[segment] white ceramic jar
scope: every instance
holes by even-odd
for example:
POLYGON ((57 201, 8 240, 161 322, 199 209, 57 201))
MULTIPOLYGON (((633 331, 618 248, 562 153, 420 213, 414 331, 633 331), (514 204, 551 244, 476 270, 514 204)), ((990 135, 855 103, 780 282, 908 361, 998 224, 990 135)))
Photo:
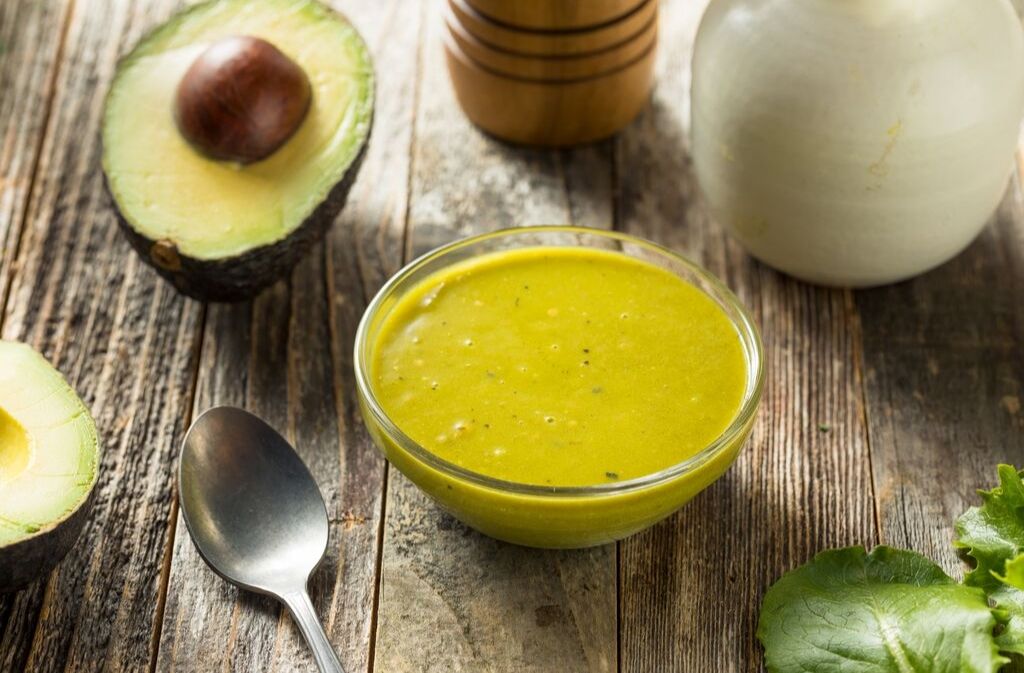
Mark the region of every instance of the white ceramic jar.
POLYGON ((901 280, 937 266, 964 249, 981 230, 1002 198, 1012 166, 1024 105, 1024 38, 1019 20, 1009 0, 712 0, 701 24, 695 48, 692 93, 692 149, 699 182, 714 217, 726 225, 753 255, 784 272, 812 282, 843 286, 870 286, 901 280))

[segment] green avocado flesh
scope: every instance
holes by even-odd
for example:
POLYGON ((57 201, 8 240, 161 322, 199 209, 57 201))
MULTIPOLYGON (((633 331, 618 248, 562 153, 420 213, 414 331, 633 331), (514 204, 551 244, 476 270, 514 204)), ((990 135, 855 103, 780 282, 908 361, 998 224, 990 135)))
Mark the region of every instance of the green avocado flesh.
POLYGON ((182 256, 204 261, 228 258, 284 240, 311 216, 356 159, 369 133, 373 100, 372 64, 366 46, 351 24, 314 0, 216 0, 188 9, 149 35, 121 62, 109 93, 103 125, 103 164, 109 187, 121 214, 130 227, 149 240, 171 242, 182 256), (182 77, 199 54, 218 39, 240 35, 264 38, 303 68, 312 86, 312 100, 309 112, 293 136, 266 159, 245 166, 205 158, 185 141, 176 125, 173 112, 175 92, 182 77))
POLYGON ((77 509, 87 498, 97 476, 98 446, 94 424, 84 405, 62 376, 40 355, 24 344, 0 341, 0 548, 54 527, 77 509))

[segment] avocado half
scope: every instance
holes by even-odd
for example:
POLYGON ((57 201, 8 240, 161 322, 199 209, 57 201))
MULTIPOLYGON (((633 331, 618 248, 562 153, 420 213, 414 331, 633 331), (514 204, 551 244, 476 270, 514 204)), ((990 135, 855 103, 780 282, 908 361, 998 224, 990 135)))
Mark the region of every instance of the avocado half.
POLYGON ((95 426, 85 406, 58 371, 28 345, 0 340, 0 592, 10 591, 48 573, 67 553, 78 538, 91 509, 92 496, 98 473, 99 450, 95 426))
POLYGON ((248 298, 286 275, 323 235, 342 209, 366 149, 372 126, 374 76, 370 54, 362 38, 344 17, 314 0, 212 0, 184 10, 148 35, 120 62, 108 95, 102 127, 103 171, 124 232, 141 257, 185 294, 201 300, 232 301, 248 298), (214 159, 186 139, 175 120, 175 103, 182 80, 196 61, 219 42, 246 35, 269 43, 301 68, 308 79, 311 98, 303 119, 287 140, 267 157, 248 163, 214 159))

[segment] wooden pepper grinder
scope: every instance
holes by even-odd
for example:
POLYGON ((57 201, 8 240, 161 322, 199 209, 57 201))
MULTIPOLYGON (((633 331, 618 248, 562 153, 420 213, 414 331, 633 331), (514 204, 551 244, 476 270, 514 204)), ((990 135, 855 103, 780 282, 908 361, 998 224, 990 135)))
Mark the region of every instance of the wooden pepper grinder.
POLYGON ((558 147, 595 141, 612 135, 629 123, 648 102, 653 82, 656 51, 658 0, 448 0, 445 43, 448 67, 458 101, 471 121, 488 133, 514 143, 558 147))

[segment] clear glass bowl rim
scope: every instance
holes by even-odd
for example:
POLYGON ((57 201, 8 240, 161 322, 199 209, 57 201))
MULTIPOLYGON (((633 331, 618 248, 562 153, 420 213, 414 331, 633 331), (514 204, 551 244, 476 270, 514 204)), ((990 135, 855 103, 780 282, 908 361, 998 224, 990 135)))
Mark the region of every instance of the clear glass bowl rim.
MULTIPOLYGON (((507 228, 459 239, 431 250, 405 265, 382 286, 365 310, 358 326, 354 344, 354 368, 357 391, 373 420, 396 445, 438 472, 483 487, 512 494, 551 497, 609 496, 645 489, 667 482, 694 471, 730 446, 742 434, 757 412, 764 383, 764 349, 760 335, 748 311, 731 290, 713 275, 694 262, 659 244, 622 232, 564 225, 544 225, 507 228), (371 344, 367 340, 370 326, 386 301, 401 290, 406 279, 423 266, 461 249, 492 239, 534 234, 538 233, 564 234, 597 237, 641 247, 680 264, 714 291, 717 297, 702 287, 697 287, 718 303, 726 305, 726 313, 743 342, 748 368, 747 384, 739 410, 729 426, 714 440, 698 453, 661 471, 624 481, 580 486, 548 486, 503 480, 467 469, 437 456, 404 433, 388 416, 374 394, 368 378, 371 344)), ((540 244, 521 246, 525 248, 546 246, 540 244)), ((584 245, 567 247, 590 247, 584 245)))

